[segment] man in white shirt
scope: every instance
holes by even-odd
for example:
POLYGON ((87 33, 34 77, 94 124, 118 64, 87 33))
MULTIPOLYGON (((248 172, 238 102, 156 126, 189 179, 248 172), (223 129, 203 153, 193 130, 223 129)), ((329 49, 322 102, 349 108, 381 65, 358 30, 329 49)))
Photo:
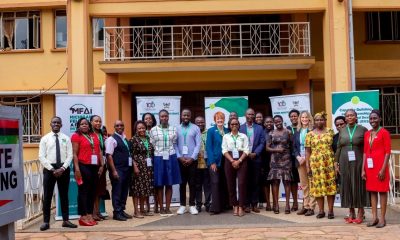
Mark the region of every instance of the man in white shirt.
POLYGON ((50 218, 50 210, 55 184, 57 182, 58 189, 60 198, 63 221, 62 227, 75 228, 78 226, 69 221, 68 197, 68 193, 70 178, 70 167, 69 167, 73 157, 72 144, 69 137, 60 132, 62 125, 62 121, 60 117, 55 116, 52 119, 50 124, 52 131, 41 138, 39 149, 39 159, 44 168, 43 171, 43 186, 44 190, 43 199, 43 217, 44 221, 39 230, 44 231, 50 228, 49 224, 50 218))

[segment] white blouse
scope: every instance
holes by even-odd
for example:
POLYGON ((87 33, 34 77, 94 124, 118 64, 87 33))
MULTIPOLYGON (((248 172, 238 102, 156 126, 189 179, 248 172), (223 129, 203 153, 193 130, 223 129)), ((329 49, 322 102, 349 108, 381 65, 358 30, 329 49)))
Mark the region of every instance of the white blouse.
POLYGON ((250 153, 249 146, 249 141, 248 137, 244 134, 242 133, 238 133, 237 138, 236 140, 232 133, 228 133, 223 136, 222 145, 222 154, 226 154, 224 153, 234 150, 232 149, 237 149, 238 151, 242 151, 248 155, 250 153))

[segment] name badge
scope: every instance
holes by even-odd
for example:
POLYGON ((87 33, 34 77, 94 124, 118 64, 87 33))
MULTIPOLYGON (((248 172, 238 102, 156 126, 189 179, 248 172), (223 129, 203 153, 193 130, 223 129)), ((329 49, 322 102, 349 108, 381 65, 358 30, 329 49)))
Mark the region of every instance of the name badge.
POLYGON ((188 154, 188 146, 184 145, 182 149, 182 154, 188 154))
POLYGON ((355 153, 354 151, 348 151, 348 157, 349 161, 355 161, 356 160, 355 153))
POLYGON ((128 164, 129 162, 129 166, 132 166, 133 162, 132 157, 129 157, 128 164))
POLYGON ((367 166, 369 169, 373 168, 373 159, 371 158, 367 158, 367 166))
POLYGON ((146 161, 147 167, 152 167, 152 159, 150 158, 146 158, 146 161))
POLYGON ((249 149, 251 153, 253 148, 253 147, 254 146, 249 144, 249 149))
POLYGON ((232 151, 232 155, 233 159, 239 159, 239 153, 238 149, 233 149, 232 151))
POLYGON ((168 151, 164 151, 163 154, 163 160, 169 160, 169 152, 168 151))
POLYGON ((207 151, 204 151, 204 159, 207 159, 209 157, 207 155, 207 151))
POLYGON ((97 165, 98 163, 98 156, 96 155, 91 155, 91 164, 93 165, 97 165))

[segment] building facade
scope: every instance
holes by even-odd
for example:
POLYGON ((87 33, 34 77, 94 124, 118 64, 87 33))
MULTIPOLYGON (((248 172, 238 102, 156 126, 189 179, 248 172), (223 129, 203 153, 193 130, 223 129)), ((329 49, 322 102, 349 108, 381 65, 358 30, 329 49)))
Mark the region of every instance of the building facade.
MULTIPOLYGON (((111 127, 115 119, 121 119, 127 124, 127 134, 131 135, 131 126, 135 119, 135 96, 152 95, 182 95, 182 106, 192 108, 196 114, 202 114, 203 97, 208 96, 248 95, 250 104, 266 114, 271 113, 267 102, 268 96, 310 92, 313 112, 323 110, 331 112, 331 92, 351 90, 348 5, 347 0, 296 0, 276 1, 254 0, 11 0, 1 0, 0 8, 0 104, 21 106, 24 118, 24 159, 37 159, 37 150, 40 137, 50 130, 49 122, 55 111, 55 94, 105 94, 106 125, 111 127)), ((392 132, 393 148, 399 148, 400 124, 400 6, 399 0, 353 0, 354 47, 356 78, 356 90, 379 89, 384 125, 392 132)))

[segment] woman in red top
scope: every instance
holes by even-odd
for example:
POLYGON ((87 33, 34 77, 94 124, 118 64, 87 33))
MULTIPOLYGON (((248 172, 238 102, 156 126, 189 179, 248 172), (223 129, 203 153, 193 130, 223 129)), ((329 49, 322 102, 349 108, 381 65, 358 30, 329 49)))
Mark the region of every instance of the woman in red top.
POLYGON ((366 181, 366 189, 370 192, 373 218, 373 222, 367 224, 367 227, 377 226, 377 228, 381 228, 385 226, 386 222, 385 218, 387 202, 387 193, 389 190, 389 171, 387 167, 391 151, 391 141, 389 132, 385 128, 380 127, 381 117, 379 110, 372 110, 369 117, 369 121, 372 129, 366 132, 364 136, 364 144, 363 165, 362 176, 366 181), (381 218, 378 220, 377 213, 378 192, 380 197, 381 213, 381 218))
POLYGON ((78 184, 78 212, 81 217, 78 222, 82 226, 91 226, 96 225, 96 221, 92 217, 94 203, 94 199, 96 195, 96 189, 98 180, 103 170, 102 154, 100 148, 100 142, 97 135, 92 132, 90 122, 85 118, 80 118, 77 123, 77 130, 71 137, 73 149, 73 158, 75 177, 78 184))

